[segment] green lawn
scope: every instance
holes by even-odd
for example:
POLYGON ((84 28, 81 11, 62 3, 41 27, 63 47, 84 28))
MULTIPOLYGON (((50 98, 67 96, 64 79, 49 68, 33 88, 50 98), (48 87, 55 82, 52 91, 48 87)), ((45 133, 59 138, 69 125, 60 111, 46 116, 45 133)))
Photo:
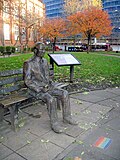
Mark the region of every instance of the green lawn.
POLYGON ((120 56, 120 52, 117 53, 112 51, 106 52, 108 51, 100 51, 96 52, 93 52, 91 53, 98 54, 111 55, 113 55, 120 56))
MULTIPOLYGON (((72 53, 81 63, 82 65, 75 66, 74 69, 74 81, 78 82, 84 82, 92 84, 96 84, 103 83, 111 84, 114 86, 119 86, 120 84, 120 58, 108 56, 104 56, 100 54, 90 54, 84 53, 80 52, 82 53, 72 53)), ((33 54, 23 54, 21 55, 12 57, 0 58, 0 71, 5 70, 10 70, 15 69, 22 68, 23 64, 24 61, 30 58, 33 54)), ((55 66, 55 79, 58 80, 69 80, 69 66, 67 66, 61 67, 55 66)), ((49 57, 46 55, 45 57, 49 60, 49 57)))

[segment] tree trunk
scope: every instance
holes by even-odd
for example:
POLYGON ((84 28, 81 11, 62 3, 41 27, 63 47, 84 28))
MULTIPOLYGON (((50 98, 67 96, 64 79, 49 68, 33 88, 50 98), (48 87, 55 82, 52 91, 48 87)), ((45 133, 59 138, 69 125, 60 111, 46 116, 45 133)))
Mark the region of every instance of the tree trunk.
POLYGON ((4 40, 4 32, 3 23, 3 19, 2 10, 0 10, 0 34, 1 32, 0 36, 0 40, 3 46, 5 45, 4 40))
POLYGON ((87 47, 88 45, 87 52, 89 55, 91 41, 91 36, 92 35, 88 34, 88 42, 87 47))
POLYGON ((55 36, 53 43, 53 54, 55 50, 56 41, 56 38, 55 36))
POLYGON ((73 40, 74 46, 75 48, 76 42, 76 36, 72 37, 75 38, 73 40))
POLYGON ((10 39, 12 45, 13 43, 12 31, 13 33, 12 29, 13 30, 12 17, 12 13, 11 0, 10 1, 10 39))

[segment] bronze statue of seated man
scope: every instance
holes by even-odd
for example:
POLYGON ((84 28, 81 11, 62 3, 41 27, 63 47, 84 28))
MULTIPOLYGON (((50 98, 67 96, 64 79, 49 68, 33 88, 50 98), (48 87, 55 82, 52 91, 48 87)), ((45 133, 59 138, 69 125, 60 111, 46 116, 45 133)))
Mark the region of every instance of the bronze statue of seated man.
POLYGON ((60 133, 63 132, 63 128, 59 125, 58 121, 57 110, 57 105, 56 101, 57 97, 61 102, 62 106, 63 119, 63 122, 68 123, 74 125, 75 125, 78 123, 74 120, 73 120, 71 116, 70 101, 69 95, 67 91, 62 89, 57 88, 52 81, 49 76, 49 66, 47 61, 44 57, 43 59, 45 52, 45 47, 44 43, 38 42, 37 42, 34 48, 34 56, 29 60, 24 63, 24 80, 26 85, 29 89, 30 92, 29 93, 39 99, 39 98, 46 102, 49 116, 50 118, 51 127, 56 133, 60 133))

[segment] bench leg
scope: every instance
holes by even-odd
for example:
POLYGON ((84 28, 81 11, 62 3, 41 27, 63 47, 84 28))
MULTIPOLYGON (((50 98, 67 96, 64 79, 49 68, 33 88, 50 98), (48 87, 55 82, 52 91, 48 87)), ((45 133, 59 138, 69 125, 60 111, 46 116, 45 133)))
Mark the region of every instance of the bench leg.
POLYGON ((57 109, 60 110, 61 110, 61 102, 59 98, 57 98, 57 109))
POLYGON ((4 107, 3 109, 4 105, 0 104, 0 122, 4 121, 3 120, 4 114, 4 107))
POLYGON ((16 106, 11 106, 9 109, 10 113, 11 123, 11 128, 14 130, 12 131, 16 131, 16 130, 18 126, 18 107, 16 106))

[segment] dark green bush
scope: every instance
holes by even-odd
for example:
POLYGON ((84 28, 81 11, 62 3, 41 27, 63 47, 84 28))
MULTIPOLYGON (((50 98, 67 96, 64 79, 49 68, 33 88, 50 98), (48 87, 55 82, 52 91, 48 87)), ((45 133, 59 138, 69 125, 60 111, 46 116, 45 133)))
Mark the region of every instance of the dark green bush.
POLYGON ((31 49, 32 48, 28 47, 28 51, 31 51, 31 49))
POLYGON ((31 48, 27 46, 23 48, 24 53, 25 52, 27 52, 31 51, 31 48))
POLYGON ((15 47, 13 46, 11 46, 11 52, 14 53, 15 53, 15 47))
POLYGON ((0 51, 2 54, 5 50, 5 47, 4 46, 0 46, 0 51))
POLYGON ((11 46, 6 46, 5 49, 6 47, 6 52, 11 52, 11 46))
POLYGON ((34 50, 34 47, 31 47, 31 52, 35 51, 34 50))

